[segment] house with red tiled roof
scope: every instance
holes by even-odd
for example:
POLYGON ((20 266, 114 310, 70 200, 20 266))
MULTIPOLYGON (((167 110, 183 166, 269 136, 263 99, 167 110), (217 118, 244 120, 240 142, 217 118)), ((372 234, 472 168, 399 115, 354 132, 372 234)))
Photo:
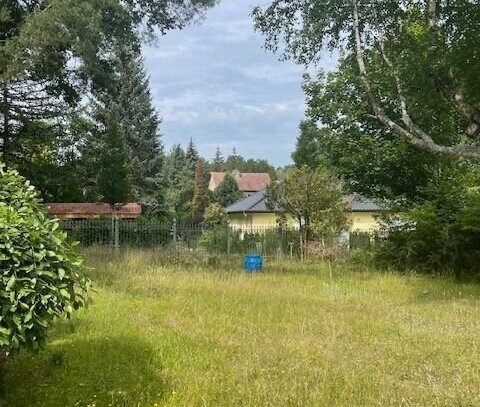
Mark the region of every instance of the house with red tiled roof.
MULTIPOLYGON (((248 196, 264 189, 269 185, 271 181, 269 173, 242 173, 238 171, 233 171, 231 174, 235 180, 237 184, 239 191, 243 192, 247 196, 248 196)), ((220 186, 224 179, 227 173, 225 172, 211 172, 210 175, 209 190, 214 191, 220 186)))
POLYGON ((142 208, 140 204, 136 203, 129 203, 121 205, 115 205, 115 209, 113 210, 111 205, 104 203, 46 203, 45 208, 48 214, 60 219, 82 219, 104 217, 109 217, 113 216, 124 219, 134 219, 140 216, 142 212, 142 208))

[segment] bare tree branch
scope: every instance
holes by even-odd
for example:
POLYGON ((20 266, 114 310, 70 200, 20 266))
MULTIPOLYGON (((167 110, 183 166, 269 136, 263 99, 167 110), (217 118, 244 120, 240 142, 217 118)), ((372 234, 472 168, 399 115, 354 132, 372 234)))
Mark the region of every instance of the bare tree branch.
POLYGON ((447 89, 442 89, 442 92, 448 101, 452 104, 456 111, 468 121, 467 134, 472 137, 480 135, 480 110, 465 101, 465 93, 461 83, 455 75, 452 68, 449 73, 452 80, 453 88, 453 93, 448 91, 447 89))
MULTIPOLYGON (((397 123, 388 116, 378 101, 372 89, 367 71, 362 42, 360 31, 360 23, 358 9, 356 0, 353 0, 353 27, 355 42, 356 58, 359 68, 361 82, 364 88, 369 102, 374 111, 375 115, 378 120, 411 145, 434 154, 446 155, 459 158, 480 158, 480 148, 459 144, 452 146, 445 146, 435 143, 429 135, 416 126, 409 116, 401 82, 398 73, 394 74, 397 84, 397 89, 402 107, 402 119, 407 127, 405 128, 397 123)), ((430 0, 429 4, 432 8, 434 19, 431 23, 436 26, 436 1, 430 0)), ((391 62, 387 57, 387 61, 391 62)))
POLYGON ((413 129, 414 125, 412 120, 408 112, 406 98, 404 94, 403 88, 398 70, 394 66, 392 62, 386 53, 384 40, 383 33, 379 29, 379 38, 380 50, 383 58, 388 67, 390 68, 395 79, 397 89, 397 93, 399 98, 401 109, 403 122, 411 129, 413 129))
POLYGON ((429 135, 424 131, 417 126, 411 118, 407 106, 407 102, 400 77, 400 73, 386 53, 384 40, 383 33, 379 29, 379 41, 381 53, 384 60, 387 65, 390 69, 396 83, 398 98, 399 98, 402 116, 402 120, 407 127, 409 131, 410 131, 430 145, 433 141, 429 135))
POLYGON ((428 0, 428 10, 429 30, 434 33, 437 29, 437 21, 438 23, 437 16, 437 0, 428 0))

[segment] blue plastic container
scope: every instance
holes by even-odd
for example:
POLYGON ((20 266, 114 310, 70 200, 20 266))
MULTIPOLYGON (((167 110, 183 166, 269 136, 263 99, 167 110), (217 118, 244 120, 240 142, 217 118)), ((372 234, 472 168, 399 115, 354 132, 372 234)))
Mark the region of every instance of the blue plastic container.
POLYGON ((256 273, 261 271, 263 267, 263 261, 262 256, 254 254, 250 254, 244 257, 244 268, 246 272, 251 273, 256 273))

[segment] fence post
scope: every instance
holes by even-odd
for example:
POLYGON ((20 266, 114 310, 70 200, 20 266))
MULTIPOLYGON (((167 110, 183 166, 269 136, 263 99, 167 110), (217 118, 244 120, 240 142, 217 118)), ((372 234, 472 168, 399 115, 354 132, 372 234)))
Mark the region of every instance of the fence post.
POLYGON ((177 225, 175 217, 173 220, 172 231, 172 241, 174 254, 176 255, 177 243, 177 225))
POLYGON ((115 254, 118 255, 120 251, 120 242, 119 229, 119 225, 120 223, 118 218, 116 216, 114 219, 114 242, 115 254))
POLYGON ((115 248, 115 219, 112 213, 111 222, 111 243, 115 248))
POLYGON ((227 256, 230 257, 231 251, 231 238, 230 227, 227 223, 226 229, 227 227, 227 256))
POLYGON ((281 226, 279 226, 277 230, 278 232, 278 237, 277 235, 278 241, 278 249, 277 254, 278 252, 278 259, 276 260, 283 260, 284 258, 284 253, 283 246, 284 236, 283 227, 281 226))

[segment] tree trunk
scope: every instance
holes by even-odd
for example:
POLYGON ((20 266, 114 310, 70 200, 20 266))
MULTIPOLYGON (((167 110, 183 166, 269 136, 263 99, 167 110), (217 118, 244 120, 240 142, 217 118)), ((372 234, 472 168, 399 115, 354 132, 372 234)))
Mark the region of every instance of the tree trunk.
POLYGON ((7 359, 6 355, 4 350, 0 349, 0 403, 3 396, 4 398, 5 393, 5 389, 4 380, 5 374, 3 370, 4 369, 4 365, 7 359))
POLYGON ((299 246, 300 252, 300 259, 303 263, 303 247, 302 232, 300 228, 299 233, 299 242, 300 248, 299 246))
POLYGON ((303 227, 301 221, 299 223, 299 234, 300 252, 300 259, 303 263, 304 259, 304 254, 303 235, 303 227))
POLYGON ((9 115, 8 92, 8 87, 6 82, 4 82, 2 92, 3 112, 2 110, 3 116, 3 134, 2 153, 4 161, 7 154, 9 147, 9 141, 10 136, 9 132, 10 120, 9 115))

